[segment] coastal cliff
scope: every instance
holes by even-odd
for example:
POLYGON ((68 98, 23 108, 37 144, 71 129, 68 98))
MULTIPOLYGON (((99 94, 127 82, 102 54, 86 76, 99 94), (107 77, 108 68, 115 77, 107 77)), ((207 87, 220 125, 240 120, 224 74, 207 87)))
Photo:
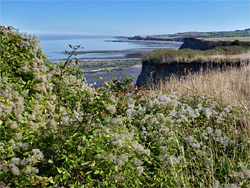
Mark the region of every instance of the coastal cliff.
MULTIPOLYGON (((190 73, 196 73, 194 72, 213 70, 217 69, 224 70, 231 67, 240 67, 249 64, 250 60, 248 55, 246 55, 248 49, 239 46, 231 47, 227 46, 210 50, 200 51, 202 50, 194 50, 188 49, 174 50, 166 49, 156 50, 150 53, 145 56, 142 62, 142 69, 140 74, 137 80, 136 85, 140 87, 142 86, 146 86, 150 83, 158 83, 162 79, 166 79, 172 76, 184 76, 190 73), (236 53, 239 53, 236 57, 236 53)), ((199 44, 201 48, 201 46, 205 44, 199 44)))
POLYGON ((167 64, 161 63, 163 64, 155 64, 151 62, 147 61, 143 61, 142 64, 142 70, 137 80, 136 84, 138 87, 145 86, 150 83, 157 83, 159 80, 168 78, 172 76, 180 76, 178 77, 184 76, 188 74, 198 72, 201 70, 205 71, 219 69, 225 69, 228 67, 241 67, 242 65, 249 64, 249 60, 248 62, 243 62, 239 61, 231 62, 217 63, 219 62, 203 62, 195 61, 191 63, 179 62, 174 62, 167 64))

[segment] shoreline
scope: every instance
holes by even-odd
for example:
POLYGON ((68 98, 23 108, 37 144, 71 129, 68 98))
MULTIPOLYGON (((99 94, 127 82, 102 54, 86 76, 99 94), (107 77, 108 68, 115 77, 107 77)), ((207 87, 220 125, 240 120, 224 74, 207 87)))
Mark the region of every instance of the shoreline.
MULTIPOLYGON (((154 50, 161 49, 174 49, 178 50, 180 46, 180 44, 179 44, 176 46, 171 46, 167 47, 163 45, 163 46, 158 43, 157 42, 158 46, 153 48, 143 48, 136 49, 118 50, 96 50, 80 51, 76 51, 75 54, 81 56, 81 55, 85 55, 86 57, 79 57, 79 59, 110 59, 125 58, 123 59, 130 58, 142 58, 143 56, 144 55, 149 53, 154 50), (90 55, 90 57, 89 57, 86 55, 90 55)), ((53 52, 56 53, 65 54, 65 52, 53 52)), ((52 61, 60 60, 64 60, 62 59, 55 59, 52 61)), ((150 47, 150 45, 153 45, 151 42, 149 46, 150 47)), ((155 47, 155 44, 154 45, 155 47)))
POLYGON ((157 48, 143 48, 141 49, 136 49, 120 50, 99 50, 83 51, 79 51, 75 52, 76 54, 80 54, 95 53, 136 53, 145 52, 149 52, 156 49, 157 48))
POLYGON ((176 41, 169 39, 153 40, 150 39, 149 41, 149 39, 141 40, 123 39, 119 39, 121 40, 106 40, 106 42, 131 42, 135 43, 133 42, 148 43, 154 43, 154 44, 158 43, 173 44, 177 44, 181 45, 183 42, 176 41))
MULTIPOLYGON (((96 83, 95 87, 101 87, 104 83, 104 81, 110 81, 114 79, 115 78, 120 79, 122 78, 124 74, 130 75, 134 75, 135 77, 133 80, 133 84, 135 84, 139 75, 141 71, 142 65, 142 58, 90 58, 92 59, 84 58, 79 58, 79 62, 78 66, 79 68, 84 70, 84 75, 88 83, 88 84, 92 84, 96 83), (97 79, 97 77, 102 77, 103 79, 104 80, 97 79)), ((64 61, 62 60, 52 60, 52 63, 58 63, 64 61)))
MULTIPOLYGON (((120 79, 122 78, 124 74, 130 75, 134 75, 133 84, 135 84, 140 73, 141 72, 143 55, 157 49, 177 49, 181 46, 182 42, 168 41, 154 41, 122 40, 116 40, 110 42, 137 42, 145 44, 145 48, 132 49, 120 50, 98 50, 78 51, 74 54, 81 55, 90 54, 90 57, 79 57, 79 62, 78 67, 84 70, 84 74, 86 79, 89 84, 93 84, 96 83, 95 87, 99 87, 103 85, 105 81, 110 81, 115 78, 120 79), (97 77, 102 77, 104 80, 97 79, 97 77), (169 43, 171 45, 165 45, 169 43)), ((54 63, 58 63, 65 60, 65 59, 50 60, 54 63)), ((55 52, 58 53, 65 53, 63 52, 55 52)))

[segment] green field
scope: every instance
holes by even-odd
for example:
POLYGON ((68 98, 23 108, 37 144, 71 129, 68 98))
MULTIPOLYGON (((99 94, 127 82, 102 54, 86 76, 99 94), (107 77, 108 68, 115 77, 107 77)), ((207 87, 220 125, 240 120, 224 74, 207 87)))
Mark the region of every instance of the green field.
POLYGON ((217 38, 199 38, 207 41, 232 41, 237 40, 241 41, 250 42, 250 36, 246 36, 248 37, 231 37, 217 38))
POLYGON ((250 37, 250 29, 245 29, 245 30, 236 30, 236 31, 219 31, 219 32, 183 32, 183 33, 176 33, 176 34, 163 34, 163 35, 139 35, 139 36, 135 36, 128 39, 133 39, 133 40, 170 40, 170 41, 183 41, 184 38, 193 37, 193 38, 205 38, 209 40, 216 40, 217 38, 223 38, 223 40, 226 40, 224 38, 230 38, 230 40, 232 39, 232 40, 236 40, 236 39, 234 39, 234 37, 240 37, 239 39, 237 38, 237 40, 241 40, 241 39, 245 41, 244 39, 245 39, 246 36, 247 41, 249 41, 249 37, 250 37), (241 37, 244 37, 244 38, 241 38, 241 37))

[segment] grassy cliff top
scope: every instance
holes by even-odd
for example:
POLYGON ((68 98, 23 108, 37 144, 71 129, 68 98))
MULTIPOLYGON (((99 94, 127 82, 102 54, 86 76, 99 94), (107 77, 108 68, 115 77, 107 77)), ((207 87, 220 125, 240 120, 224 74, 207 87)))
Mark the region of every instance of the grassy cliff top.
POLYGON ((218 37, 214 38, 198 38, 206 41, 228 41, 232 42, 236 40, 238 40, 242 42, 250 42, 250 36, 245 36, 247 37, 220 37, 216 38, 218 37))
POLYGON ((132 37, 129 39, 138 40, 166 40, 177 41, 181 41, 185 38, 189 37, 198 38, 205 38, 209 40, 212 40, 220 38, 223 41, 228 38, 233 41, 236 40, 247 41, 243 39, 240 38, 246 38, 246 37, 250 38, 250 29, 244 29, 246 30, 227 31, 207 32, 185 32, 172 34, 152 35, 141 35, 132 37))
POLYGON ((199 50, 183 49, 179 50, 169 49, 163 49, 155 50, 151 52, 144 56, 144 61, 149 61, 153 63, 172 63, 181 62, 190 63, 195 61, 208 62, 206 61, 224 62, 227 60, 237 60, 242 59, 249 58, 249 54, 250 50, 249 47, 237 46, 226 46, 222 47, 217 47, 213 49, 203 51, 199 50))

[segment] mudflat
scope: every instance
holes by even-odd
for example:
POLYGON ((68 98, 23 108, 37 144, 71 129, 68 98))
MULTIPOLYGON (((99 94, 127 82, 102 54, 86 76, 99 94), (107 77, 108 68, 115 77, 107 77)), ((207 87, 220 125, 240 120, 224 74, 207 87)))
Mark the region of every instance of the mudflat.
MULTIPOLYGON (((135 76, 133 82, 135 85, 138 75, 140 74, 142 65, 141 66, 142 60, 142 58, 102 58, 104 59, 99 58, 97 59, 80 59, 80 61, 78 65, 79 67, 80 68, 84 70, 85 77, 88 83, 92 84, 96 83, 95 87, 99 87, 103 85, 105 80, 106 81, 110 81, 115 78, 120 79, 122 78, 124 74, 130 75, 134 75, 135 76), (102 80, 97 78, 98 77, 102 77, 102 80)), ((59 63, 65 61, 63 60, 54 60, 51 62, 55 63, 59 63)))

